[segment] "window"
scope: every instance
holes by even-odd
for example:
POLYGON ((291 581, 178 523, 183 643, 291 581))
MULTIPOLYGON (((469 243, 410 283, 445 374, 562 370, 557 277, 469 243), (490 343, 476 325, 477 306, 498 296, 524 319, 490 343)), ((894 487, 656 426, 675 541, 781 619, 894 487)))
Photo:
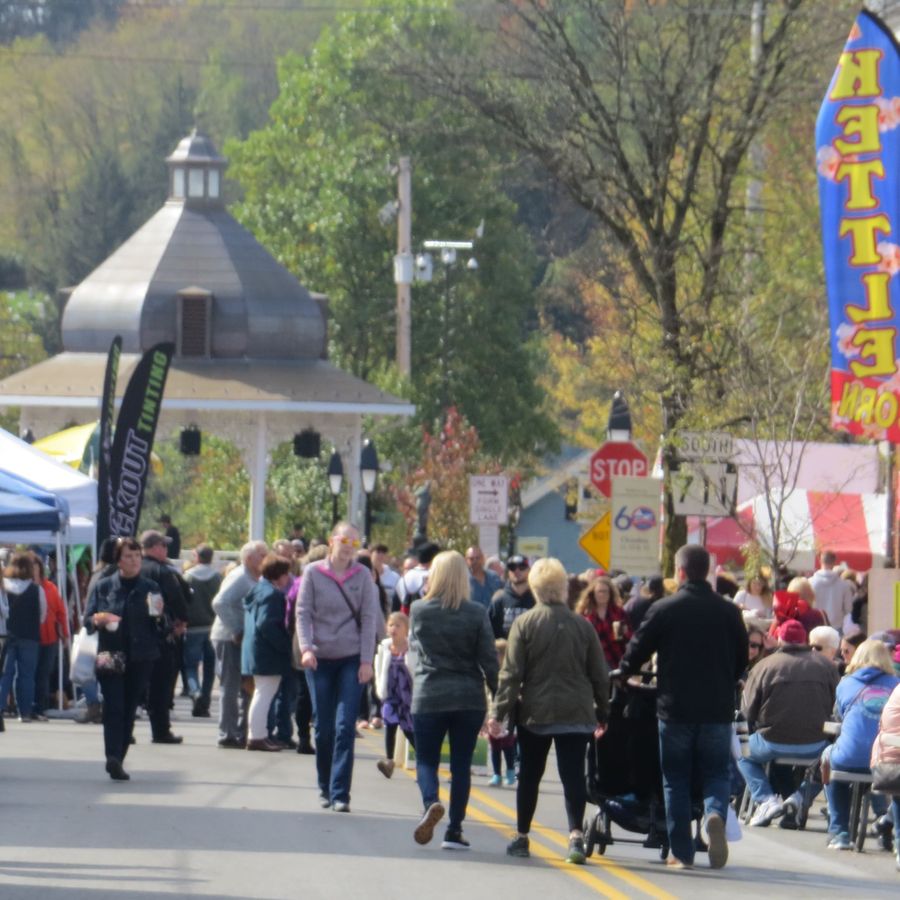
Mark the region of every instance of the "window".
POLYGON ((220 189, 220 172, 216 169, 210 169, 208 172, 208 196, 214 199, 219 197, 220 189))
POLYGON ((204 170, 201 168, 190 168, 188 176, 188 196, 192 198, 202 198, 204 195, 204 170))
POLYGON ((178 167, 173 170, 172 196, 176 199, 183 199, 185 195, 185 169, 178 167))

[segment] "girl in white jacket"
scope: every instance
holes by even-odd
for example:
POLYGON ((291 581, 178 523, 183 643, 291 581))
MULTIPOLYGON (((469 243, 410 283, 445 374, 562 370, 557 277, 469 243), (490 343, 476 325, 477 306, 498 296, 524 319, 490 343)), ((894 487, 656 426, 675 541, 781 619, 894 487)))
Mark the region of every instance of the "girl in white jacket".
POLYGON ((378 761, 377 768, 387 779, 392 776, 394 768, 394 755, 397 729, 400 728, 411 746, 415 747, 411 711, 414 659, 414 652, 408 646, 409 618, 401 612, 394 612, 388 617, 387 628, 388 637, 379 644, 375 659, 375 679, 377 694, 382 700, 382 715, 385 726, 385 758, 378 761))

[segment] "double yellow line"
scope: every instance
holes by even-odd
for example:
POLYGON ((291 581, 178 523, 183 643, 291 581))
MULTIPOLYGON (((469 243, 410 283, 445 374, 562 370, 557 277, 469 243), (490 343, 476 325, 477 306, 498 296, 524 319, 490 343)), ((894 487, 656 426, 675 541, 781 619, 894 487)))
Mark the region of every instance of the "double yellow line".
MULTIPOLYGON (((628 900, 636 896, 635 891, 658 900, 676 900, 675 896, 662 889, 645 879, 601 856, 593 856, 585 867, 566 863, 556 848, 568 850, 568 838, 534 821, 530 835, 530 854, 561 870, 567 875, 587 886, 599 894, 612 900, 628 900), (624 893, 595 871, 590 863, 594 863, 602 870, 604 875, 612 876, 633 889, 631 893, 624 893), (554 850, 535 840, 535 836, 553 846, 554 850)), ((470 801, 466 815, 509 838, 516 821, 516 811, 480 789, 473 787, 470 792, 470 801), (499 819, 473 805, 473 801, 499 814, 499 819)), ((449 793, 441 787, 440 796, 445 805, 449 805, 449 793)), ((414 772, 404 769, 404 774, 414 779, 414 772)), ((441 774, 445 779, 450 774, 442 770, 441 774)))

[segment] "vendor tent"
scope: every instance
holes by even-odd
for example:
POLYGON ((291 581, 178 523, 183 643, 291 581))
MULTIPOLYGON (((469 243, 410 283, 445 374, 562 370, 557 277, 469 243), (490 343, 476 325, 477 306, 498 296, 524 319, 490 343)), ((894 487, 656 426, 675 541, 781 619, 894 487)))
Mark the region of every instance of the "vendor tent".
MULTIPOLYGON (((866 571, 883 563, 885 559, 887 502, 886 495, 834 493, 796 489, 790 492, 759 494, 742 504, 735 519, 712 519, 707 523, 706 546, 720 564, 743 562, 742 546, 754 540, 769 551, 778 543, 778 559, 797 571, 812 571, 817 567, 821 553, 827 549, 833 550, 840 561, 858 571, 866 571)), ((700 535, 696 525, 691 536, 695 541, 700 535)))
MULTIPOLYGON (((66 513, 67 521, 62 531, 63 540, 67 543, 84 543, 93 545, 97 507, 97 483, 68 466, 56 462, 45 454, 0 428, 0 476, 5 475, 20 484, 20 489, 10 492, 38 499, 33 492, 37 490, 61 500, 60 508, 66 513), (31 490, 21 486, 30 485, 31 490)), ((37 543, 55 543, 59 527, 41 532, 29 531, 28 540, 37 543)), ((0 542, 18 542, 23 537, 19 530, 6 528, 0 525, 0 542)))

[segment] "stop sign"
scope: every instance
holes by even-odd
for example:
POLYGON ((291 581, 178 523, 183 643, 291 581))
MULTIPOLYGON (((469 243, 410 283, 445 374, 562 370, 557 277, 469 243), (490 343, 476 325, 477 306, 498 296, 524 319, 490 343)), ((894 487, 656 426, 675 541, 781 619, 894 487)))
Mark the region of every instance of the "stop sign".
POLYGON ((648 457, 632 442, 606 442, 592 456, 590 462, 590 480, 600 493, 607 497, 611 496, 611 478, 616 477, 628 476, 635 477, 646 477, 649 473, 648 457))

